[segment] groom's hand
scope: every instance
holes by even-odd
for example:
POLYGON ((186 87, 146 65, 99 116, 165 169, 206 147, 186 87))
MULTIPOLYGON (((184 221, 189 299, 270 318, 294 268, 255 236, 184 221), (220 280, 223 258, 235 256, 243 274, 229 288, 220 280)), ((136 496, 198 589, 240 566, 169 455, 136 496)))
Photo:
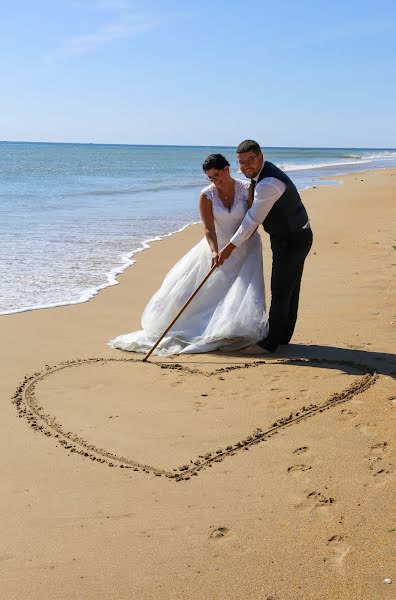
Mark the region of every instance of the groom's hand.
POLYGON ((218 266, 222 265, 226 259, 228 259, 231 255, 236 246, 234 245, 230 242, 219 252, 217 263, 218 266))

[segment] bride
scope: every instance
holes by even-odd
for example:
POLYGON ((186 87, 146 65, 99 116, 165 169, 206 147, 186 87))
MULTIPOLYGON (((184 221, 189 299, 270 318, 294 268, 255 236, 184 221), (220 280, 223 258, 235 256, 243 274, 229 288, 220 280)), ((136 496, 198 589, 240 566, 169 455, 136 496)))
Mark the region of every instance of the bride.
MULTIPOLYGON (((165 355, 208 352, 215 350, 236 350, 255 343, 266 336, 268 325, 265 309, 262 250, 260 234, 256 231, 247 242, 235 249, 231 257, 214 271, 197 295, 173 326, 156 350, 156 354, 165 355)), ((160 288, 150 300, 142 315, 142 330, 120 336, 108 343, 115 348, 136 352, 148 352, 217 260, 219 250, 225 246, 238 228, 251 203, 249 192, 250 182, 231 178, 228 160, 220 154, 213 154, 208 156, 203 165, 203 169, 211 183, 200 192, 200 211, 206 236, 183 257, 176 264, 166 276, 160 288)))

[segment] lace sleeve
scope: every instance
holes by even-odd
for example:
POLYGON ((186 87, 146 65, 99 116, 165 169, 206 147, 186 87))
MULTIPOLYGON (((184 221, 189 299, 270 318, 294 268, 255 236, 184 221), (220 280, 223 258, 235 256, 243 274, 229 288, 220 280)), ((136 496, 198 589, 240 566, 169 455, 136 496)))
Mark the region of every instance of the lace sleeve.
POLYGON ((238 179, 236 180, 239 186, 241 195, 247 198, 248 196, 249 189, 251 184, 250 180, 242 180, 238 179))
POLYGON ((202 192, 213 204, 214 192, 215 188, 214 184, 210 184, 201 190, 201 194, 202 192))

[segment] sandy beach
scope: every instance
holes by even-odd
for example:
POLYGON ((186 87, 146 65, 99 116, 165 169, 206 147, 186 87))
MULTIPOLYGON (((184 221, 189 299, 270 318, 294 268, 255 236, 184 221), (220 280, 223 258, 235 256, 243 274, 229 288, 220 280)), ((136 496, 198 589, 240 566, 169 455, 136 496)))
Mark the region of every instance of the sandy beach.
MULTIPOLYGON (((107 288, 85 304, 1 316, 1 500, 0 596, 6 600, 186 600, 394 600, 396 596, 396 497, 395 493, 396 435, 396 277, 395 215, 396 169, 343 175, 341 185, 315 187, 302 193, 314 234, 314 246, 306 262, 299 317, 293 343, 273 356, 257 359, 218 353, 154 359, 143 365, 140 356, 111 349, 105 343, 120 334, 140 328, 140 313, 170 267, 204 235, 198 224, 159 242, 137 256, 137 262, 119 277, 119 285, 107 288)), ((268 236, 263 232, 266 283, 269 288, 271 257, 268 236)))

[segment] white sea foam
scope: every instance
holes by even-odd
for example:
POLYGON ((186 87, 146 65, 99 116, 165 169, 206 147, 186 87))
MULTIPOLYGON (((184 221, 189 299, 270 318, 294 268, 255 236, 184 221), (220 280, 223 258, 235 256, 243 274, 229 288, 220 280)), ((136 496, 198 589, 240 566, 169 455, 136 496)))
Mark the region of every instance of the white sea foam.
POLYGON ((350 165, 359 165, 371 163, 375 161, 379 161, 396 160, 396 152, 392 151, 380 151, 367 154, 358 155, 356 154, 345 154, 345 159, 324 162, 312 163, 298 163, 300 164, 288 163, 278 164, 278 167, 286 171, 295 171, 316 169, 325 168, 340 167, 338 166, 347 167, 350 165))
POLYGON ((395 159, 396 157, 396 152, 390 151, 383 151, 379 152, 376 152, 363 157, 366 159, 376 160, 389 159, 395 159))
POLYGON ((200 223, 198 221, 185 224, 175 231, 144 240, 138 248, 126 254, 120 256, 121 263, 104 275, 107 281, 102 284, 96 286, 82 291, 78 299, 72 299, 59 302, 24 307, 0 312, 0 316, 36 310, 79 304, 87 302, 97 295, 100 290, 120 284, 116 276, 120 274, 136 262, 132 257, 150 248, 150 243, 163 240, 165 238, 181 232, 192 225, 200 223))
POLYGON ((372 160, 366 159, 361 159, 357 161, 349 160, 333 162, 314 163, 296 164, 279 164, 278 167, 285 171, 292 171, 307 170, 323 168, 329 168, 337 166, 346 166, 350 165, 368 163, 372 162, 372 160))

